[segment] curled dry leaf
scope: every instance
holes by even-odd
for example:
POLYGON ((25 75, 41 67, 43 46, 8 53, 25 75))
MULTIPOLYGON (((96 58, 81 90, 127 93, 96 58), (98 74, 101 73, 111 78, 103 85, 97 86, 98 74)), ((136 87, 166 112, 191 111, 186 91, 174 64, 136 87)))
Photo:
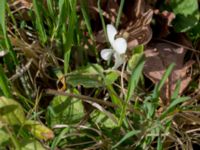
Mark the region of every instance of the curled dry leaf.
POLYGON ((32 7, 32 3, 31 0, 15 0, 17 1, 8 0, 8 4, 9 3, 11 8, 15 8, 15 11, 18 11, 22 9, 30 9, 32 7))
MULTIPOLYGON (((103 17, 104 17, 105 22, 114 24, 116 21, 117 16, 118 14, 120 2, 119 2, 116 0, 110 0, 108 1, 104 0, 100 0, 100 8, 102 12, 103 17)), ((90 18, 91 23, 95 23, 93 24, 92 25, 93 30, 94 28, 94 31, 98 31, 102 26, 100 19, 100 14, 98 6, 98 1, 96 0, 87 0, 86 7, 88 11, 90 18)), ((127 21, 127 17, 125 16, 123 12, 122 12, 120 20, 121 22, 125 22, 127 21)), ((81 2, 82 4, 84 3, 83 0, 78 0, 77 7, 79 12, 80 12, 81 2)))
POLYGON ((163 103, 168 104, 171 95, 175 89, 177 81, 181 79, 180 89, 179 93, 180 95, 187 86, 191 80, 191 77, 187 75, 187 72, 188 68, 192 66, 193 62, 192 60, 189 61, 184 64, 184 58, 186 51, 187 50, 182 47, 178 47, 174 45, 166 43, 160 42, 162 43, 154 43, 145 50, 146 62, 144 68, 144 73, 146 77, 150 79, 153 83, 157 83, 161 80, 164 73, 168 67, 171 63, 175 63, 175 66, 164 86, 161 91, 161 97, 163 101, 163 103))
POLYGON ((165 37, 169 35, 170 31, 170 27, 172 26, 171 24, 174 19, 175 19, 175 14, 172 12, 166 11, 166 10, 162 12, 161 12, 157 9, 155 10, 154 11, 154 16, 156 23, 155 27, 154 28, 156 29, 154 35, 155 35, 159 37, 165 37))
MULTIPOLYGON (((131 49, 140 44, 146 45, 151 39, 152 37, 152 31, 150 25, 152 19, 153 13, 153 11, 147 7, 144 0, 137 0, 133 2, 125 2, 125 8, 129 8, 127 9, 130 10, 128 14, 126 10, 123 10, 123 13, 125 17, 122 17, 123 21, 122 19, 120 26, 120 32, 118 33, 121 37, 122 36, 127 39, 128 43, 128 49, 131 49)), ((105 39, 106 40, 104 32, 101 30, 95 35, 97 43, 105 43, 105 39)), ((109 14, 113 14, 111 12, 112 8, 111 10, 107 12, 110 12, 109 14)))
POLYGON ((30 21, 30 17, 28 13, 28 9, 29 10, 31 9, 33 5, 31 0, 14 0, 16 1, 12 0, 8 0, 8 3, 11 10, 12 14, 18 13, 21 15, 16 15, 15 17, 21 20, 23 20, 30 21))

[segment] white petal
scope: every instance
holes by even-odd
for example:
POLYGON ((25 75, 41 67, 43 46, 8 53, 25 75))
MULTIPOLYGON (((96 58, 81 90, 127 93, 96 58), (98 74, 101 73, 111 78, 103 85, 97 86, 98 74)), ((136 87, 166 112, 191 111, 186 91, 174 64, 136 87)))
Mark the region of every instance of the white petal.
POLYGON ((114 42, 115 35, 117 34, 117 30, 116 29, 112 24, 108 24, 107 27, 107 31, 108 39, 111 44, 111 46, 114 42))
POLYGON ((124 63, 124 58, 118 54, 116 53, 114 53, 115 63, 112 69, 116 69, 124 63))
POLYGON ((126 51, 127 47, 127 43, 125 39, 123 38, 117 38, 114 42, 114 43, 113 47, 116 52, 120 54, 124 54, 126 51))
POLYGON ((9 51, 1 50, 0 53, 0 57, 1 57, 5 56, 8 52, 9 51))
POLYGON ((102 50, 101 50, 100 54, 102 58, 102 59, 107 60, 109 60, 111 57, 113 53, 113 50, 111 49, 104 49, 102 50))

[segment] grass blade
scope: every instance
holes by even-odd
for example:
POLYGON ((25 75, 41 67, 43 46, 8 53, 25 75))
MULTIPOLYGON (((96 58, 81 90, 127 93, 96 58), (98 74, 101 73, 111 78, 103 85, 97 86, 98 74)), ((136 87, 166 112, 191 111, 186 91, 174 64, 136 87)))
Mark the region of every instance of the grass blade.
POLYGON ((158 85, 158 91, 160 91, 163 86, 165 83, 165 82, 171 73, 175 65, 173 62, 171 65, 170 63, 170 65, 167 69, 162 78, 158 85))
POLYGON ((172 101, 168 108, 162 113, 161 118, 165 118, 167 114, 173 111, 177 105, 186 101, 189 100, 189 97, 182 97, 178 98, 176 100, 172 101))
POLYGON ((140 77, 141 76, 144 65, 144 63, 145 63, 143 59, 141 60, 143 61, 139 61, 139 62, 135 69, 134 69, 132 73, 131 78, 128 85, 128 90, 126 98, 126 102, 128 102, 130 99, 139 81, 140 77))
POLYGON ((64 44, 65 49, 64 60, 64 72, 67 73, 69 65, 70 56, 71 50, 71 48, 74 42, 74 36, 75 30, 77 26, 76 25, 77 20, 76 7, 76 0, 73 0, 71 3, 71 5, 69 1, 68 2, 69 14, 70 14, 69 19, 70 20, 67 32, 66 37, 64 37, 66 40, 64 44))
POLYGON ((0 66, 0 87, 3 92, 4 96, 11 98, 12 97, 11 90, 9 88, 8 80, 5 74, 1 65, 0 66))
POLYGON ((53 4, 52 0, 47 0, 47 4, 48 10, 50 14, 51 18, 52 17, 56 16, 54 14, 53 4))
POLYGON ((90 21, 88 14, 86 10, 86 4, 85 0, 81 1, 81 9, 85 22, 89 35, 92 40, 94 40, 94 38, 92 32, 90 21))
POLYGON ((35 10, 36 20, 36 27, 37 27, 40 39, 41 40, 43 44, 47 41, 47 37, 43 23, 43 21, 41 20, 43 20, 41 16, 41 9, 39 3, 38 2, 40 1, 34 0, 33 1, 33 6, 35 10))
POLYGON ((169 76, 173 69, 175 65, 173 62, 167 69, 164 74, 161 80, 157 85, 156 83, 152 96, 152 102, 155 103, 157 102, 160 94, 161 89, 165 83, 165 82, 169 76))
POLYGON ((107 34, 105 33, 107 33, 106 28, 105 22, 103 17, 103 13, 100 5, 100 0, 98 0, 98 9, 100 17, 102 24, 105 36, 107 39, 108 42, 107 34))
POLYGON ((118 28, 120 21, 121 16, 123 7, 124 5, 125 0, 121 0, 119 10, 117 15, 116 24, 115 23, 116 28, 118 28))
POLYGON ((68 127, 64 128, 56 138, 55 137, 52 143, 51 150, 55 150, 56 147, 59 143, 65 136, 69 131, 69 128, 68 127))
POLYGON ((67 6, 67 4, 66 0, 59 0, 59 13, 58 20, 57 29, 61 28, 59 27, 63 25, 65 20, 66 20, 67 16, 68 13, 69 15, 69 6, 67 6))
POLYGON ((112 85, 108 85, 107 88, 107 89, 109 92, 112 102, 121 108, 122 108, 122 104, 121 100, 117 95, 117 94, 112 85))
POLYGON ((176 85, 175 89, 171 98, 172 100, 178 98, 181 84, 181 80, 178 80, 177 84, 176 85))
POLYGON ((8 66, 8 67, 10 71, 14 69, 14 65, 17 65, 18 63, 18 62, 12 48, 11 44, 7 35, 6 26, 5 16, 7 3, 6 4, 6 0, 1 0, 0 3, 0 22, 1 28, 3 32, 4 41, 2 42, 4 42, 7 49, 10 53, 6 56, 5 57, 5 61, 8 66), (10 62, 14 62, 14 64, 12 63, 10 62))
POLYGON ((137 130, 133 130, 133 131, 128 132, 119 142, 115 144, 112 148, 113 149, 117 147, 122 143, 129 138, 133 137, 132 136, 136 135, 142 131, 137 130))
POLYGON ((0 3, 0 24, 4 34, 6 33, 6 27, 5 20, 5 16, 6 4, 6 0, 1 0, 0 3))
POLYGON ((159 136, 157 140, 157 150, 162 150, 163 148, 162 139, 161 141, 161 136, 159 136))
POLYGON ((142 72, 145 62, 143 58, 138 62, 138 63, 136 67, 133 71, 131 75, 131 76, 128 86, 128 91, 126 97, 125 103, 122 108, 121 114, 119 122, 119 125, 121 125, 125 117, 126 112, 126 108, 130 99, 131 99, 133 93, 138 83, 141 76, 142 72))

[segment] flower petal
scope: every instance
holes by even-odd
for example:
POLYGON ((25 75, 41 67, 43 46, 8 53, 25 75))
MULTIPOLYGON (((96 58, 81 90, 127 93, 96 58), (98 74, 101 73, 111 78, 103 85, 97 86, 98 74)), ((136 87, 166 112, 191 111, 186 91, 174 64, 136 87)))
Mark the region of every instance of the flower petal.
POLYGON ((117 35, 117 30, 116 29, 112 24, 108 24, 107 27, 107 33, 108 39, 112 46, 113 46, 114 41, 115 39, 114 40, 116 33, 117 35))
POLYGON ((120 54, 124 54, 126 52, 127 48, 127 43, 125 39, 123 38, 117 38, 114 42, 113 47, 116 52, 120 54))
POLYGON ((111 57, 113 53, 113 49, 104 49, 102 50, 101 50, 100 54, 102 59, 107 60, 109 60, 111 57))
POLYGON ((112 69, 116 69, 123 64, 125 60, 124 61, 124 57, 123 57, 119 54, 118 53, 114 53, 115 63, 113 67, 112 68, 112 69))

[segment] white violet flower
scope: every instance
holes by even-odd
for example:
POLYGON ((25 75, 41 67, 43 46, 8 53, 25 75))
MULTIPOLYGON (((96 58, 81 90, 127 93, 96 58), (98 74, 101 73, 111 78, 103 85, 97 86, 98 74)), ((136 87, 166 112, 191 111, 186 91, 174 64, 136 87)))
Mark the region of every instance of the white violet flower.
POLYGON ((100 54, 101 54, 102 59, 106 60, 110 60, 112 56, 114 56, 115 62, 114 67, 113 65, 113 69, 117 69, 118 67, 124 63, 125 59, 124 60, 124 55, 127 49, 127 43, 125 39, 123 38, 119 38, 115 39, 116 33, 117 35, 117 31, 116 29, 112 24, 108 24, 107 27, 107 33, 108 39, 111 45, 111 48, 105 49, 102 50, 100 54))

